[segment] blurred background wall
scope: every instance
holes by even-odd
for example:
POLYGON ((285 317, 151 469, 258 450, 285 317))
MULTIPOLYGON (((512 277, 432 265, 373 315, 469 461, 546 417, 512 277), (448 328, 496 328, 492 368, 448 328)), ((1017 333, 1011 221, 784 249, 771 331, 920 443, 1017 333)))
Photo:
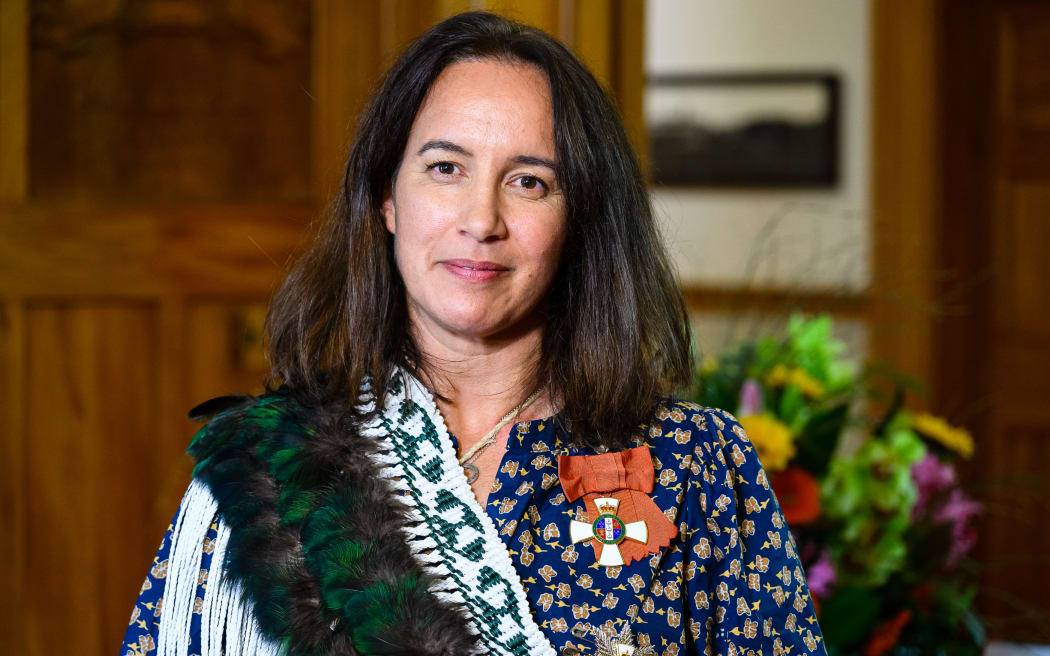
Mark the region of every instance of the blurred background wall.
MULTIPOLYGON (((648 76, 738 73, 769 74, 824 70, 840 78, 845 119, 840 126, 839 183, 822 188, 733 188, 725 186, 655 187, 653 197, 684 285, 691 288, 744 289, 837 296, 840 310, 866 291, 870 283, 870 76, 869 7, 867 1, 806 0, 778 3, 749 0, 728 3, 657 0, 646 4, 646 72, 648 76)), ((765 303, 741 322, 739 312, 727 313, 715 308, 697 315, 700 352, 713 352, 748 334, 772 328, 783 320, 783 303, 765 303)), ((858 356, 867 350, 866 322, 848 310, 838 319, 838 334, 858 356)))
POLYGON ((929 383, 921 403, 973 431, 981 458, 966 471, 970 487, 989 507, 978 548, 984 570, 981 603, 993 638, 1048 641, 1046 479, 1050 450, 1050 263, 1050 5, 1027 1, 875 0, 713 1, 633 0, 260 0, 0 0, 0 422, 0 631, 3 653, 39 654, 76 645, 76 654, 114 654, 149 561, 188 481, 190 463, 183 450, 195 429, 185 412, 198 401, 223 393, 260 392, 265 366, 258 341, 267 298, 337 183, 356 114, 376 78, 404 43, 443 17, 471 8, 499 11, 546 29, 574 48, 613 94, 647 170, 653 171, 646 108, 660 75, 831 72, 841 84, 837 178, 830 187, 777 189, 654 185, 654 200, 683 280, 701 353, 712 353, 744 335, 781 328, 790 311, 828 312, 854 356, 882 359, 929 383))

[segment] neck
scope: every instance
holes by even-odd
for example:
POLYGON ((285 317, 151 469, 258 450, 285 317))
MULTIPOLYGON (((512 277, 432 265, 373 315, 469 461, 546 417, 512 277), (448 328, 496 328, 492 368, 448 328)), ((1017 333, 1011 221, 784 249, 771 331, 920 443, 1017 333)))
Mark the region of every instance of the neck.
MULTIPOLYGON (((515 334, 481 338, 460 336, 437 330, 423 322, 413 322, 413 335, 423 356, 427 375, 436 392, 447 400, 437 399, 437 404, 450 431, 455 434, 464 451, 486 434, 507 412, 525 400, 534 390, 531 378, 540 353, 543 326, 539 323, 515 334)), ((546 396, 542 394, 514 420, 518 421, 549 416, 554 413, 546 396)))

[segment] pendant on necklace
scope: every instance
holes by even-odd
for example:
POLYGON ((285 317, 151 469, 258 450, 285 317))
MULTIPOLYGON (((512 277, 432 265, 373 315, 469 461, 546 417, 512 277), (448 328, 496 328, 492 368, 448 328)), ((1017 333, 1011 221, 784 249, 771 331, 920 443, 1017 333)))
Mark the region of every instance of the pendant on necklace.
POLYGON ((471 484, 477 480, 479 475, 479 471, 476 465, 472 463, 467 463, 463 465, 463 470, 469 484, 471 484))

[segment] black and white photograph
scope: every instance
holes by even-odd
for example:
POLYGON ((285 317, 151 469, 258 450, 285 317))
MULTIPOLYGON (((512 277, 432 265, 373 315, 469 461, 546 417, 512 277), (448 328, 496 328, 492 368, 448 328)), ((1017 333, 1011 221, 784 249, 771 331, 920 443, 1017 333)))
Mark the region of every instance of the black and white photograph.
POLYGON ((715 73, 711 74, 651 76, 647 84, 646 117, 650 133, 654 183, 663 186, 833 187, 838 179, 839 78, 831 73, 715 73))

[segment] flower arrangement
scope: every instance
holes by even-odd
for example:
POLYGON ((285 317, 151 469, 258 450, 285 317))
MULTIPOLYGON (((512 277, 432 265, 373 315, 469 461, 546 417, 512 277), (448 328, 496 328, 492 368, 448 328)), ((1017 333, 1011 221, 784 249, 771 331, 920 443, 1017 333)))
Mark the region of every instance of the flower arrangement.
POLYGON ((882 371, 869 365, 861 371, 842 357, 843 344, 833 339, 830 317, 807 318, 796 314, 789 319, 785 338, 768 337, 744 343, 703 361, 693 397, 703 405, 732 409, 751 440, 765 468, 802 560, 829 654, 979 654, 985 641, 983 625, 971 606, 975 592, 972 563, 966 559, 977 538, 972 521, 982 508, 959 487, 954 462, 974 455, 971 435, 931 414, 914 414, 902 408, 905 390, 901 377, 889 372, 894 391, 888 405, 876 416, 870 408, 879 397, 882 371))

